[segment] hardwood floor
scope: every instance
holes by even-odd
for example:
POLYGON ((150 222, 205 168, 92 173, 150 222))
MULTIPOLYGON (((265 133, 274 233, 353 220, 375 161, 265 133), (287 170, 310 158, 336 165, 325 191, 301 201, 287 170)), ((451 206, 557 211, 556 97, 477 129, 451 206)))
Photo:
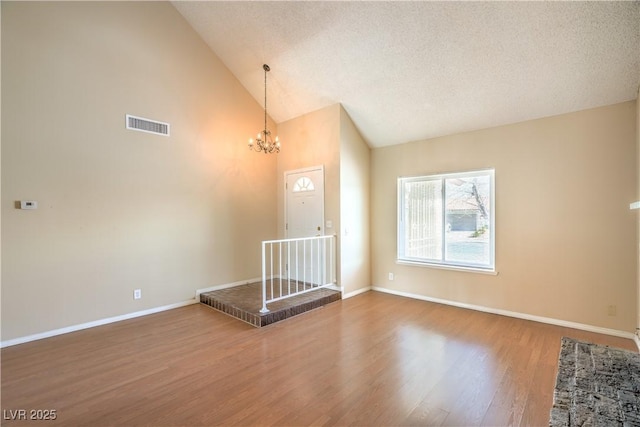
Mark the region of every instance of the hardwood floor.
POLYGON ((3 425, 92 426, 331 425, 548 425, 560 340, 562 335, 637 351, 634 343, 629 340, 467 310, 374 292, 369 292, 263 328, 257 329, 200 304, 3 349, 1 355, 3 425), (55 410, 55 421, 7 420, 21 410, 55 410))

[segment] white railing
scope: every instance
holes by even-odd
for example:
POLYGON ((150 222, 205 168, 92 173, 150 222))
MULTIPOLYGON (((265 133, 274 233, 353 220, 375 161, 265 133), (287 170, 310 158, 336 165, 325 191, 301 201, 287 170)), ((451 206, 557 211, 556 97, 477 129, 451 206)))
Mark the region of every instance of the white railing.
POLYGON ((336 285, 336 235, 262 241, 262 306, 261 313, 269 312, 267 304, 321 288, 336 285))

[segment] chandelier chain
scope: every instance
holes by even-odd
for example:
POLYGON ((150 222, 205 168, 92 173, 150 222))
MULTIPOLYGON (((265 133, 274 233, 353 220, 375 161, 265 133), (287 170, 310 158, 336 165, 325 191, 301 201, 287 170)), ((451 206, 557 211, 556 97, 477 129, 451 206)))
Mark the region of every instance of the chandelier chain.
POLYGON ((277 135, 274 142, 271 138, 271 133, 267 127, 267 72, 271 70, 267 64, 263 64, 264 76, 264 85, 265 89, 264 100, 264 128, 257 136, 255 147, 253 139, 250 138, 248 146, 250 150, 254 150, 258 152, 264 152, 265 154, 272 153, 279 153, 280 149, 280 143, 277 135))
MULTIPOLYGON (((266 134, 267 130, 267 76, 268 66, 264 65, 263 64, 264 74, 264 89, 265 87, 264 96, 264 109, 265 113, 264 118, 264 129, 266 134)), ((266 135, 265 134, 265 139, 266 139, 266 135)))

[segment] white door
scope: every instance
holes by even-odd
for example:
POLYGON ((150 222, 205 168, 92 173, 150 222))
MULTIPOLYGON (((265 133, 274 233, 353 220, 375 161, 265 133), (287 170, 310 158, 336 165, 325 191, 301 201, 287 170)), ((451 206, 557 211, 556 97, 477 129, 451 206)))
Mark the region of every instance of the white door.
POLYGON ((286 197, 285 199, 286 207, 285 222, 286 238, 309 237, 323 234, 324 230, 323 224, 324 210, 324 171, 322 166, 314 168, 285 172, 286 197))
MULTIPOLYGON (((324 235, 324 166, 319 166, 311 168, 285 172, 285 229, 287 238, 297 238, 324 235)), ((318 246, 312 246, 310 242, 300 242, 292 248, 297 248, 297 261, 293 258, 289 267, 289 278, 302 282, 320 284, 324 279, 324 272, 319 271, 318 266, 319 262, 324 261, 318 259, 318 246)))

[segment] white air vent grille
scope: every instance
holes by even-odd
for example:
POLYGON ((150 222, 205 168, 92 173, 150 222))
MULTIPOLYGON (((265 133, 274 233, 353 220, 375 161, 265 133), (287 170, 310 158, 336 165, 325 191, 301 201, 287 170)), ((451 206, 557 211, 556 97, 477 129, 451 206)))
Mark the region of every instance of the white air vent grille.
POLYGON ((168 136, 170 135, 170 124, 148 119, 134 116, 130 115, 126 115, 126 128, 131 130, 135 130, 159 135, 168 136))

